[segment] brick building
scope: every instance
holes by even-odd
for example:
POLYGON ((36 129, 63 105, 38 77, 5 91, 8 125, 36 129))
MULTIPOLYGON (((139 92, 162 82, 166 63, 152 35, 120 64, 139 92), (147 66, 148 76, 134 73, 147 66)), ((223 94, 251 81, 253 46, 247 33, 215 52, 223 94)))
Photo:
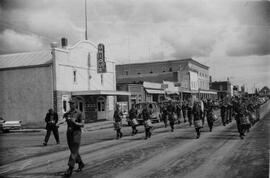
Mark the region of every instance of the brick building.
POLYGON ((163 84, 164 81, 173 82, 178 88, 179 95, 181 93, 182 98, 186 99, 192 96, 195 97, 206 97, 204 98, 215 96, 217 92, 209 90, 209 67, 202 64, 192 59, 184 59, 182 60, 174 60, 153 62, 139 63, 128 64, 116 65, 116 77, 117 85, 129 84, 133 84, 147 82, 152 82, 159 83, 163 84))

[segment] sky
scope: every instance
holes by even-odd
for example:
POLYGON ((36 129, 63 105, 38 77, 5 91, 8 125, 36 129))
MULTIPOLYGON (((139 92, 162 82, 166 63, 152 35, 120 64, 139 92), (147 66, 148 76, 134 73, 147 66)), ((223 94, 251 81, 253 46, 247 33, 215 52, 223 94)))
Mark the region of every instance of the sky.
MULTIPOLYGON (((106 58, 115 60, 118 64, 151 61, 171 60, 188 58, 192 58, 210 67, 209 72, 214 81, 231 80, 234 85, 245 85, 249 92, 253 92, 254 88, 270 87, 270 1, 256 0, 252 1, 242 0, 87 0, 87 9, 88 39, 96 44, 101 43, 105 44, 106 58)), ((69 45, 73 45, 77 42, 85 39, 85 0, 0 0, 0 54, 3 54, 50 49, 50 42, 59 42, 62 37, 67 37, 69 45)))

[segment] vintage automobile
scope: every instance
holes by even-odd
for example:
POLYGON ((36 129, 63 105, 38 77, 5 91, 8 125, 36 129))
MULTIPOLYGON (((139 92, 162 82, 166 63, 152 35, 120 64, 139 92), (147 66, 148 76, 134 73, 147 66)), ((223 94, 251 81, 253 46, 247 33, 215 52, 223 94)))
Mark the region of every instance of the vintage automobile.
POLYGON ((21 121, 8 121, 4 120, 1 116, 0 118, 0 131, 6 133, 7 133, 11 130, 20 130, 22 128, 21 123, 21 121))
POLYGON ((155 102, 141 102, 143 103, 139 103, 135 105, 135 107, 138 111, 138 116, 137 120, 140 125, 144 124, 143 123, 143 121, 142 114, 141 114, 144 107, 144 105, 145 107, 146 105, 150 112, 150 120, 153 122, 151 123, 156 122, 158 122, 156 123, 160 122, 161 115, 160 114, 160 109, 157 103, 155 102))

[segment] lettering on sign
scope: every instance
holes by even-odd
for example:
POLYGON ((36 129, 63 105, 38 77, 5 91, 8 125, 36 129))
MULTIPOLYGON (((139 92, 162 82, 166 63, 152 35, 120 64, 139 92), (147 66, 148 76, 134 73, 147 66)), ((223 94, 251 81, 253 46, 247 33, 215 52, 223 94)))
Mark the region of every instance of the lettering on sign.
POLYGON ((98 44, 98 48, 97 59, 97 73, 104 73, 106 72, 106 68, 105 55, 105 46, 102 44, 98 44))

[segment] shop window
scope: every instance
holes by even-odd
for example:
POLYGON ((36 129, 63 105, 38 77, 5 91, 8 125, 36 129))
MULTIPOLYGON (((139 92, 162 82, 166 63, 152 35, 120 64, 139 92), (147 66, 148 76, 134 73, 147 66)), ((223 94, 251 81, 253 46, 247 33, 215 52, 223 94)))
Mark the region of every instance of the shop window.
POLYGON ((169 72, 172 72, 172 67, 170 67, 169 70, 169 72))
POLYGON ((98 111, 100 112, 101 111, 105 111, 105 99, 102 97, 98 98, 97 104, 98 106, 98 111))

